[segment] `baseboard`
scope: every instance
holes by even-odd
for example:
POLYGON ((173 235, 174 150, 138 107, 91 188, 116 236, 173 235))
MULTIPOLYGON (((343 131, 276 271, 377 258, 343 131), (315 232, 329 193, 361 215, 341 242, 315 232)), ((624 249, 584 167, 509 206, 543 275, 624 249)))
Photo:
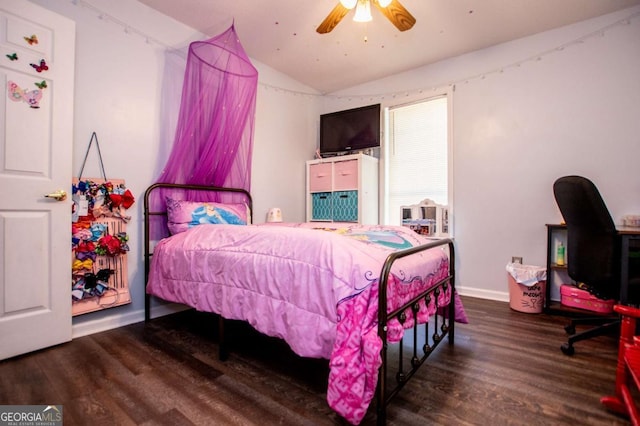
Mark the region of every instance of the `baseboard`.
MULTIPOLYGON (((144 309, 120 315, 116 315, 72 325, 72 338, 77 338, 96 333, 105 331, 144 321, 144 309)), ((190 308, 184 305, 174 304, 169 303, 151 307, 151 317, 155 318, 179 312, 190 308)))
POLYGON ((504 292, 494 291, 482 289, 467 287, 457 286, 456 289, 459 294, 463 296, 475 297, 477 298, 505 302, 509 302, 509 292, 504 292))

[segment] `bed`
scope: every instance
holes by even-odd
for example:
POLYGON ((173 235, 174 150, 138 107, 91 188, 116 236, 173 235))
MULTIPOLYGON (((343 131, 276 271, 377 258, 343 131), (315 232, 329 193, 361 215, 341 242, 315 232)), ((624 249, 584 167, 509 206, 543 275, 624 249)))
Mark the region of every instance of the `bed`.
POLYGON ((405 227, 368 226, 351 223, 273 223, 251 224, 252 200, 249 193, 241 189, 159 183, 151 186, 145 191, 145 276, 146 280, 145 319, 150 320, 151 297, 187 305, 197 310, 219 314, 220 357, 224 359, 228 351, 224 341, 224 319, 245 321, 262 333, 285 340, 294 352, 300 356, 328 359, 330 368, 327 395, 328 405, 351 424, 359 424, 375 398, 378 425, 386 423, 387 406, 445 337, 453 344, 455 322, 467 322, 464 310, 455 290, 455 254, 451 239, 429 240, 405 227), (242 197, 242 202, 212 201, 211 195, 242 197), (155 241, 153 227, 168 227, 168 236, 155 241), (388 348, 394 345, 398 360, 391 365, 388 348), (414 342, 411 349, 404 350, 406 340, 414 342), (391 371, 395 372, 395 380, 388 379, 391 371))

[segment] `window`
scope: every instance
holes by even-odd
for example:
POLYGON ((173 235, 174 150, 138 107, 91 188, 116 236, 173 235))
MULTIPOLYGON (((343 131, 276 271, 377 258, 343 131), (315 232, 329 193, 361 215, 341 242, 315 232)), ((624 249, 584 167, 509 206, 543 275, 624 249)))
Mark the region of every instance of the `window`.
MULTIPOLYGON (((417 204, 425 199, 430 199, 439 204, 450 205, 449 180, 451 166, 449 135, 449 96, 447 94, 415 103, 389 108, 387 114, 387 136, 384 154, 385 168, 383 224, 401 225, 401 206, 417 204)), ((452 228, 451 217, 448 224, 452 228)))

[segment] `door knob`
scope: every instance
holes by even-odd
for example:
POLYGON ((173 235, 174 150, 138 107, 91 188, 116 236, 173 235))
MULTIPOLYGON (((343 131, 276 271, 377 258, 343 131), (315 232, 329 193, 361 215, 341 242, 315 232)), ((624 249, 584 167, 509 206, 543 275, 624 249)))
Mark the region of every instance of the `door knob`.
POLYGON ((66 199, 67 195, 65 191, 63 190, 58 190, 54 192, 49 194, 45 194, 44 196, 48 198, 52 198, 58 201, 63 201, 66 199))

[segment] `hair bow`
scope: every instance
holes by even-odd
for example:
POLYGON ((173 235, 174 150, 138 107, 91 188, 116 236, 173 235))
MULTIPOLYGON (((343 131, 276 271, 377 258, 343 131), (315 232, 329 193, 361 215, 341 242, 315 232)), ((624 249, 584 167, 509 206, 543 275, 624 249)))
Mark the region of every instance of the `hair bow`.
POLYGON ((83 193, 87 192, 88 188, 88 182, 84 181, 80 181, 76 186, 75 184, 73 188, 75 193, 77 191, 83 193))
POLYGON ((126 209, 130 208, 133 204, 135 200, 133 195, 130 190, 126 189, 122 194, 114 193, 110 194, 109 197, 111 201, 113 207, 118 207, 122 206, 126 209))
POLYGON ((79 240, 89 240, 93 236, 92 232, 88 229, 78 229, 73 235, 73 237, 79 240))
POLYGON ((80 242, 79 242, 76 248, 76 252, 94 252, 95 250, 95 245, 93 242, 89 241, 82 241, 80 242))
POLYGON ((92 251, 86 251, 84 252, 77 252, 76 255, 76 259, 83 261, 89 259, 93 261, 95 261, 96 257, 96 253, 92 251))
POLYGON ((72 270, 74 271, 83 270, 81 269, 91 270, 93 266, 93 260, 89 259, 84 259, 86 260, 75 260, 73 263, 72 270))
POLYGON ((86 229, 90 228, 91 224, 89 221, 78 221, 80 222, 75 222, 72 226, 72 233, 74 234, 80 230, 82 229, 86 229))
POLYGON ((98 241, 98 245, 96 248, 96 253, 100 255, 110 255, 114 256, 121 253, 121 242, 116 238, 110 235, 105 235, 98 241))
POLYGON ((96 218, 103 217, 109 217, 113 216, 111 211, 108 207, 104 205, 101 205, 97 207, 94 207, 92 211, 93 215, 96 218))
POLYGON ((134 204, 135 200, 133 195, 130 190, 127 189, 123 195, 123 199, 122 204, 125 209, 128 209, 134 204))
POLYGON ((121 245, 120 247, 120 251, 123 252, 129 251, 129 247, 127 243, 129 239, 129 235, 124 232, 120 232, 115 235, 115 236, 119 241, 121 245))
POLYGON ((91 226, 92 240, 95 241, 99 239, 105 232, 107 228, 105 224, 96 223, 91 226))

